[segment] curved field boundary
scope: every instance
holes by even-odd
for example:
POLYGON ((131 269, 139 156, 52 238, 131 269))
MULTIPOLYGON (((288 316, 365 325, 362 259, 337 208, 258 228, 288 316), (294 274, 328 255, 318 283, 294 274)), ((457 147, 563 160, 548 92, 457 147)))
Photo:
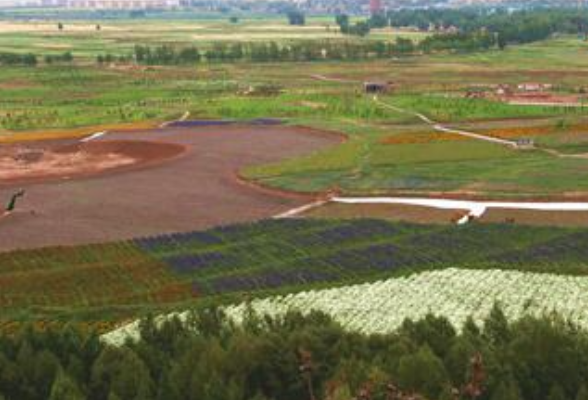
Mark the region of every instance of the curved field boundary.
MULTIPOLYGON (((112 131, 107 137, 108 141, 116 140, 133 141, 139 140, 182 145, 188 149, 182 156, 151 168, 132 169, 76 179, 36 182, 26 185, 27 196, 14 213, 3 219, 0 225, 0 250, 105 242, 169 232, 186 231, 267 218, 315 200, 316 194, 287 192, 273 189, 260 190, 260 186, 240 178, 236 171, 255 164, 269 164, 304 155, 340 143, 339 137, 322 132, 285 125, 275 126, 233 124, 228 126, 207 126, 195 128, 173 128, 144 130, 139 133, 112 131)), ((23 185, 0 186, 0 201, 8 198, 23 185)), ((52 148, 65 143, 49 141, 30 145, 34 148, 52 148)), ((98 138, 90 142, 93 146, 102 143, 104 138, 98 138)))

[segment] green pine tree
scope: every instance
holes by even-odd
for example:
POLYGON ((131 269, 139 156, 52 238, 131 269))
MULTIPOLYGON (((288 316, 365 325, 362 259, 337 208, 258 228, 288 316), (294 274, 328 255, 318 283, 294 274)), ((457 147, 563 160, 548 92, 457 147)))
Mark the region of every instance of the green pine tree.
POLYGON ((518 385, 514 379, 510 378, 501 382, 491 396, 491 400, 522 400, 521 392, 518 385))
POLYGON ((586 385, 583 384, 580 388, 576 396, 575 400, 588 400, 588 388, 587 390, 586 385))
POLYGON ((560 385, 556 384, 551 387, 547 400, 567 400, 567 398, 563 389, 560 385))
POLYGON ((438 398, 441 392, 449 383, 447 372, 442 362, 432 351, 429 347, 425 345, 419 349, 417 353, 404 356, 399 360, 398 377, 398 382, 402 388, 420 393, 428 398, 438 398))
POLYGON ((498 304, 495 304, 489 315, 484 323, 484 333, 491 342, 495 344, 503 344, 509 341, 511 335, 509 326, 508 321, 504 313, 498 304))
POLYGON ((49 400, 81 400, 86 399, 75 382, 67 374, 62 371, 60 371, 57 375, 51 389, 49 400))

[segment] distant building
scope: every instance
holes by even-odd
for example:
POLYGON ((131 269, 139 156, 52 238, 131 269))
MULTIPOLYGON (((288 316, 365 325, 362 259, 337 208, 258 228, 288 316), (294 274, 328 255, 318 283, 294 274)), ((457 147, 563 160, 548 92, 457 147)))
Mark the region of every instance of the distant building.
POLYGON ((529 92, 541 92, 550 90, 553 88, 553 84, 538 83, 522 83, 517 86, 518 91, 529 92))
POLYGON ((392 85, 388 82, 365 82, 364 85, 364 92, 367 94, 371 94, 386 93, 392 90, 392 85))
POLYGON ((486 97, 486 91, 484 88, 476 87, 472 87, 468 89, 466 94, 466 98, 475 99, 482 98, 486 97))
POLYGON ((377 14, 383 11, 383 9, 382 0, 370 0, 370 10, 371 14, 377 14))
POLYGON ((513 94, 513 91, 510 85, 504 84, 500 84, 496 89, 496 95, 501 96, 508 96, 513 94))
POLYGON ((521 138, 516 140, 516 146, 519 148, 533 148, 534 146, 534 140, 530 138, 521 138))

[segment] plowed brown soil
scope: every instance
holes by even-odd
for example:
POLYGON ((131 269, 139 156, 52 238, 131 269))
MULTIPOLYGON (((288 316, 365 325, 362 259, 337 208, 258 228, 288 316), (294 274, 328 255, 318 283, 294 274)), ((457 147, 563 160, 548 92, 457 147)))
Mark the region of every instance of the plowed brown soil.
MULTIPOLYGON (((186 149, 182 156, 139 168, 118 167, 98 174, 79 174, 67 180, 48 179, 44 181, 24 182, 3 182, 0 186, 0 202, 6 202, 18 188, 24 187, 27 195, 18 203, 16 212, 0 218, 0 250, 109 241, 170 232, 191 230, 269 217, 309 202, 308 198, 258 190, 236 180, 236 172, 246 166, 277 161, 304 154, 341 142, 340 137, 306 129, 284 126, 245 126, 235 125, 219 127, 170 128, 128 133, 111 133, 92 143, 90 147, 98 153, 127 152, 128 141, 140 141, 142 148, 139 154, 152 156, 162 144, 179 146, 186 149)), ((68 142, 36 142, 35 147, 57 154, 68 146, 77 146, 73 140, 68 142)))

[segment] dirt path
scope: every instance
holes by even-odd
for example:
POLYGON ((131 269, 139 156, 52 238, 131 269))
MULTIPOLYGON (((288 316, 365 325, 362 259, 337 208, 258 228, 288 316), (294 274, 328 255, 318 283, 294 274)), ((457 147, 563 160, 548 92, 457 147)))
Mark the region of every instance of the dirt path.
MULTIPOLYGON (((431 126, 436 131, 446 133, 451 133, 475 139, 508 146, 513 147, 517 147, 517 143, 514 141, 488 136, 474 132, 451 128, 433 120, 422 113, 415 111, 402 108, 382 101, 375 95, 373 98, 374 103, 381 107, 386 108, 399 113, 412 116, 431 126)), ((346 83, 350 83, 357 84, 362 82, 360 81, 329 77, 324 75, 311 75, 310 77, 317 80, 329 82, 346 83)))
POLYGON ((310 78, 321 81, 329 82, 342 83, 355 83, 353 84, 361 83, 362 81, 347 79, 331 77, 319 74, 313 74, 315 75, 310 75, 310 78))
MULTIPOLYGON (((426 124, 431 126, 435 131, 445 133, 450 133, 474 139, 502 145, 514 148, 519 148, 516 141, 499 138, 461 129, 453 128, 440 123, 433 120, 429 117, 419 112, 402 108, 382 101, 376 95, 372 98, 378 106, 389 109, 396 112, 415 117, 426 124)), ((539 147, 534 145, 527 148, 538 150, 557 157, 566 158, 588 159, 588 153, 572 154, 566 154, 554 149, 539 147)), ((358 84, 362 81, 336 78, 330 77, 323 75, 310 75, 312 79, 329 82, 348 83, 358 84)))
MULTIPOLYGON (((30 184, 25 187, 26 195, 19 204, 16 211, 0 220, 0 250, 109 241, 171 232, 204 229, 209 227, 266 218, 303 205, 311 201, 312 197, 280 195, 270 191, 260 191, 249 185, 244 185, 236 179, 236 172, 246 166, 279 161, 285 158, 299 156, 341 142, 340 137, 306 129, 284 126, 249 126, 232 125, 219 127, 168 128, 142 132, 124 133, 110 132, 105 136, 96 139, 91 143, 132 140, 150 141, 182 145, 189 149, 180 157, 145 169, 117 172, 96 177, 73 180, 64 178, 60 181, 30 184)), ((0 202, 6 201, 21 185, 0 186, 0 202)))
POLYGON ((459 212, 459 218, 453 221, 458 224, 465 224, 472 220, 481 218, 493 210, 504 213, 509 211, 518 212, 545 212, 558 213, 567 212, 577 217, 580 212, 584 219, 588 216, 588 202, 541 202, 487 201, 462 200, 441 198, 381 197, 347 197, 335 196, 330 198, 308 204, 288 211, 274 217, 275 218, 293 218, 309 214, 321 215, 320 210, 326 207, 338 205, 369 206, 402 206, 417 207, 418 211, 412 214, 430 215, 427 209, 431 210, 450 211, 459 212))
POLYGON ((404 109, 381 101, 376 95, 373 100, 379 106, 390 109, 397 112, 414 116, 432 127, 436 132, 450 133, 475 139, 507 146, 515 148, 517 147, 517 142, 515 141, 498 138, 477 133, 448 127, 431 119, 424 114, 414 111, 404 109))
MULTIPOLYGON (((458 129, 445 126, 432 120, 423 114, 418 112, 404 109, 398 107, 381 101, 375 96, 374 100, 379 106, 390 109, 394 111, 414 116, 432 127, 435 131, 439 132, 456 134, 474 139, 493 143, 503 145, 517 149, 519 147, 516 141, 509 140, 458 129)), ((531 145, 524 148, 527 150, 538 150, 553 156, 562 158, 588 159, 588 153, 569 154, 561 152, 555 149, 535 145, 531 145)))

